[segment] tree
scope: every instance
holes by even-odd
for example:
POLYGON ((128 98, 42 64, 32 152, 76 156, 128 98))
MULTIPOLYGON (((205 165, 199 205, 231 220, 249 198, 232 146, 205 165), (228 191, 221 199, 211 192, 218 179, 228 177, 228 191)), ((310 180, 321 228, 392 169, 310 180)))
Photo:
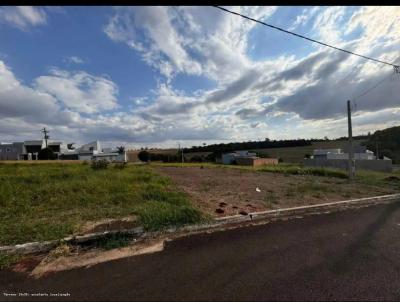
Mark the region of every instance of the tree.
POLYGON ((140 160, 144 162, 148 162, 150 158, 150 153, 145 150, 141 151, 138 154, 139 161, 140 160))
POLYGON ((45 149, 41 149, 38 154, 38 159, 41 160, 52 160, 56 159, 56 156, 53 151, 49 148, 43 148, 45 149))
POLYGON ((124 146, 121 146, 117 147, 117 149, 119 154, 123 154, 125 151, 125 147, 124 146))
POLYGON ((75 148, 73 145, 76 143, 68 143, 67 145, 67 149, 72 150, 76 149, 75 148))

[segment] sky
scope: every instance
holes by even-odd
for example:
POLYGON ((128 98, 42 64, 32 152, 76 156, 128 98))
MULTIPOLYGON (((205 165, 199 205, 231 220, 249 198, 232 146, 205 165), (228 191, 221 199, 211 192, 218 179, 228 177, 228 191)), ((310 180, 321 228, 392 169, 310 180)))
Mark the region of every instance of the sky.
MULTIPOLYGON (((394 74, 391 67, 346 54, 275 30, 208 6, 87 7, 9 7, 0 7, 0 141, 7 142, 41 138, 40 128, 48 128, 52 139, 80 144, 98 140, 105 146, 124 145, 129 148, 156 147, 196 146, 206 144, 268 139, 333 138, 347 135, 346 100, 352 100, 353 116, 353 133, 357 135, 400 124, 399 75, 394 74), (382 83, 365 95, 358 97, 381 81, 382 83)), ((325 6, 244 7, 235 6, 226 8, 306 36, 371 57, 396 64, 400 64, 400 7, 381 6, 377 7, 325 6)))

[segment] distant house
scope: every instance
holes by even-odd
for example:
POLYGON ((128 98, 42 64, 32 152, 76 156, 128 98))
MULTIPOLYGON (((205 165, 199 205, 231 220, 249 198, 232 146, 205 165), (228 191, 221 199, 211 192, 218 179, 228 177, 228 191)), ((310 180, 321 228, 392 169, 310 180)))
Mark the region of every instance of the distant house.
POLYGON ((254 153, 246 151, 236 151, 232 153, 223 154, 222 157, 222 164, 226 164, 227 165, 237 163, 235 164, 242 165, 255 166, 273 164, 278 164, 278 159, 274 158, 263 158, 257 157, 256 153, 254 153))
POLYGON ((23 142, 16 142, 14 143, 0 143, 0 160, 19 160, 23 159, 24 155, 26 152, 26 150, 23 142))
MULTIPOLYGON (((340 149, 315 149, 312 156, 308 159, 304 159, 304 166, 321 167, 327 167, 344 169, 348 169, 349 163, 349 155, 348 151, 350 150, 347 146, 344 150, 340 149)), ((386 157, 382 160, 377 159, 373 152, 369 150, 367 150, 365 146, 356 146, 353 150, 355 165, 356 169, 362 169, 378 171, 385 172, 392 172, 392 160, 386 157)))
MULTIPOLYGON (((46 147, 46 143, 44 139, 40 140, 34 140, 21 142, 7 143, 0 143, 0 160, 34 160, 38 159, 38 153, 46 147)), ((58 156, 61 150, 61 142, 52 141, 48 141, 48 147, 53 150, 54 153, 58 156)))
MULTIPOLYGON (((314 149, 312 158, 338 159, 349 159, 349 154, 348 152, 349 148, 345 148, 344 150, 340 149, 314 149)), ((363 160, 374 160, 377 158, 376 157, 372 151, 366 149, 366 147, 362 146, 358 146, 353 148, 354 159, 363 160)))
MULTIPOLYGON (((62 147, 62 142, 48 140, 47 144, 48 148, 54 152, 58 159, 69 160, 92 160, 105 159, 109 161, 127 162, 127 156, 125 151, 121 153, 116 150, 109 148, 102 149, 99 141, 95 141, 84 145, 76 149, 67 149, 62 147)), ((39 152, 46 147, 46 143, 44 139, 40 140, 33 140, 21 142, 7 143, 0 143, 0 160, 37 160, 39 152)))
POLYGON ((222 164, 228 164, 226 165, 232 164, 235 162, 238 157, 256 157, 256 153, 252 153, 247 151, 235 151, 235 152, 223 154, 222 157, 222 164))
POLYGON ((118 151, 111 148, 106 148, 102 149, 99 141, 96 141, 85 144, 80 147, 76 149, 71 150, 65 149, 62 152, 61 159, 92 160, 96 160, 105 159, 109 161, 126 162, 127 158, 126 152, 120 153, 118 151))

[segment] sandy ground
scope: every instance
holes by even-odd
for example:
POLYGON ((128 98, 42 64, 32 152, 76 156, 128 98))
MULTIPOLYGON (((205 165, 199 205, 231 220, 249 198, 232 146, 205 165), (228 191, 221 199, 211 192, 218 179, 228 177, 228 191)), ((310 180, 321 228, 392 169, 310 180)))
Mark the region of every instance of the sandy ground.
POLYGON ((270 173, 226 168, 174 167, 156 167, 159 172, 172 178, 173 182, 182 190, 190 195, 193 203, 203 211, 215 217, 239 214, 241 212, 252 212, 270 209, 283 208, 300 205, 316 204, 331 201, 339 201, 348 199, 382 195, 396 193, 395 189, 350 183, 345 179, 326 177, 291 175, 287 176, 277 173, 270 173))

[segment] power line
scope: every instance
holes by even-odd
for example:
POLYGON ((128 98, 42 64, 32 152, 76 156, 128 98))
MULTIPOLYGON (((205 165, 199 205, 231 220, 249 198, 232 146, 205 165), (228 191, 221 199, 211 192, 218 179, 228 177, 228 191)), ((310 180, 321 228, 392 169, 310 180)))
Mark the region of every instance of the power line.
POLYGON ((400 66, 387 62, 376 59, 355 53, 344 49, 327 44, 307 37, 284 29, 264 22, 244 15, 236 12, 231 11, 225 8, 218 6, 214 6, 214 7, 226 12, 233 14, 252 21, 263 25, 295 36, 324 46, 350 54, 369 60, 388 65, 393 67, 396 73, 400 73, 400 66))
POLYGON ((364 96, 382 84, 387 80, 393 76, 393 74, 390 74, 389 77, 385 77, 385 78, 378 82, 373 86, 369 88, 365 91, 359 95, 353 98, 352 100, 355 101, 355 100, 360 98, 360 97, 364 96))
MULTIPOLYGON (((372 86, 357 96, 353 98, 352 97, 352 101, 354 101, 359 98, 363 96, 364 96, 370 92, 375 89, 382 84, 387 80, 391 78, 392 78, 393 74, 389 74, 389 76, 388 76, 376 83, 372 86)), ((398 58, 394 61, 398 61, 399 58, 398 58)))

